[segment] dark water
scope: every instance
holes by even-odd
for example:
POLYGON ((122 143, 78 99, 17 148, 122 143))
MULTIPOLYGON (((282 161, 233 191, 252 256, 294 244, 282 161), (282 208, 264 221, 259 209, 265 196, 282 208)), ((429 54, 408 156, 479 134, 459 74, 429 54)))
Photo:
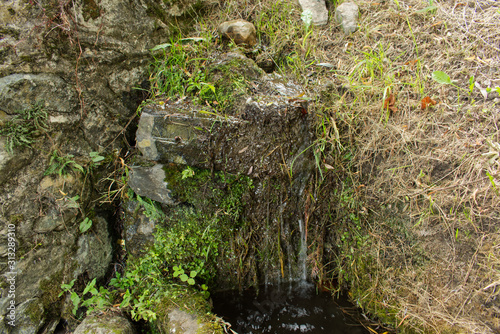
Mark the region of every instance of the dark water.
POLYGON ((280 334, 297 333, 362 334, 369 333, 366 329, 345 313, 341 308, 355 309, 345 299, 333 300, 329 294, 323 293, 317 294, 314 285, 305 283, 287 283, 279 285, 260 287, 260 294, 256 296, 255 291, 247 291, 240 295, 237 291, 229 291, 218 293, 212 296, 214 304, 214 312, 232 325, 231 329, 239 334, 254 334, 267 333, 280 334))

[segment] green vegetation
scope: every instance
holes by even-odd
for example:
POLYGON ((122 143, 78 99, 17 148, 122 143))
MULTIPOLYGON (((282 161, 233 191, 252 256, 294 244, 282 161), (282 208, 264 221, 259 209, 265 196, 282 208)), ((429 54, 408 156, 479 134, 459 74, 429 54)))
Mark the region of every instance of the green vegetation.
MULTIPOLYGON (((198 37, 177 37, 152 49, 154 60, 151 69, 152 98, 164 104, 184 98, 222 113, 231 113, 262 71, 255 67, 266 61, 286 80, 300 83, 311 103, 307 113, 315 116, 317 141, 311 146, 319 172, 308 196, 311 218, 307 227, 309 264, 318 283, 336 293, 347 290, 351 299, 384 326, 403 332, 472 332, 485 326, 478 320, 496 313, 490 306, 496 296, 499 264, 497 222, 498 187, 497 148, 487 153, 486 142, 498 143, 496 102, 473 103, 479 100, 475 84, 483 73, 498 73, 487 58, 495 59, 494 44, 485 44, 492 36, 480 35, 489 29, 474 18, 463 31, 453 5, 443 3, 399 2, 363 3, 358 32, 346 38, 334 23, 321 29, 303 23, 308 20, 292 1, 265 1, 257 2, 250 10, 247 2, 230 1, 222 4, 215 20, 197 22, 198 37), (215 30, 218 19, 233 19, 236 12, 252 21, 258 31, 258 45, 253 49, 244 49, 231 44, 220 43, 206 33, 215 30), (480 60, 477 46, 463 44, 472 39, 469 29, 479 36, 473 44, 482 44, 484 54, 480 60), (224 58, 226 52, 237 52, 242 57, 224 58), (460 100, 460 90, 466 90, 467 96, 460 100)), ((227 272, 258 281, 257 260, 279 258, 283 275, 284 246, 281 239, 283 218, 268 212, 249 224, 244 208, 253 184, 250 178, 188 167, 166 167, 167 180, 181 206, 163 210, 159 204, 126 191, 127 169, 124 162, 111 177, 106 202, 120 198, 137 201, 147 217, 158 222, 154 245, 142 256, 128 261, 127 266, 102 292, 90 286, 76 304, 91 308, 101 305, 97 298, 109 298, 137 319, 158 320, 162 305, 179 302, 187 294, 206 296, 206 288, 216 280, 217 262, 227 272), (275 233, 276 247, 251 251, 253 244, 258 244, 262 231, 275 233), (220 261, 220 255, 240 261, 238 268, 220 261)), ((289 198, 281 183, 265 179, 258 190, 268 194, 266 205, 280 205, 289 198)), ((56 174, 73 167, 58 157, 56 174)), ((467 6, 463 13, 479 15, 467 6)))
POLYGON ((30 147, 33 142, 35 137, 48 130, 48 126, 46 122, 48 115, 41 102, 33 105, 29 108, 18 112, 0 128, 0 136, 6 136, 6 148, 9 153, 13 153, 14 148, 19 147, 30 147))
POLYGON ((83 166, 74 160, 74 155, 70 154, 62 155, 56 150, 54 150, 51 156, 49 161, 49 165, 47 169, 44 173, 44 175, 50 175, 54 174, 57 175, 62 176, 68 173, 68 170, 77 171, 83 174, 86 172, 83 166))
POLYGON ((230 175, 219 172, 213 175, 208 171, 189 167, 184 169, 174 167, 167 170, 169 181, 177 194, 184 194, 183 200, 193 204, 195 208, 182 206, 170 209, 166 215, 158 203, 134 194, 130 190, 127 196, 129 201, 135 201, 146 216, 156 222, 155 242, 144 254, 135 258, 129 258, 124 272, 116 274, 107 287, 96 288, 95 279, 87 284, 82 293, 77 293, 72 282, 62 285, 62 289, 70 294, 73 305, 73 314, 77 315, 80 308, 89 312, 106 309, 111 304, 119 304, 122 309, 130 313, 133 319, 149 321, 152 327, 161 326, 161 321, 168 309, 176 305, 189 304, 186 297, 198 302, 189 309, 204 316, 209 309, 205 299, 209 297, 208 286, 215 280, 219 250, 229 248, 230 233, 241 224, 240 219, 244 204, 245 195, 252 187, 252 182, 248 177, 230 175))

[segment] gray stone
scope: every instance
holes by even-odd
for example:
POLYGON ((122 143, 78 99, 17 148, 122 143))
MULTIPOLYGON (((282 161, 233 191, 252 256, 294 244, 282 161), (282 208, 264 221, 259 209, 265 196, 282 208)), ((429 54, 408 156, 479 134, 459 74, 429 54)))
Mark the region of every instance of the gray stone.
POLYGON ((133 328, 132 324, 128 319, 121 315, 117 314, 109 314, 101 316, 89 316, 84 319, 82 323, 78 326, 74 332, 74 334, 135 334, 136 332, 133 328))
POLYGON ((191 334, 196 334, 202 326, 197 316, 193 314, 191 314, 179 309, 175 309, 168 313, 169 323, 168 321, 170 333, 191 334))
POLYGON ((16 150, 16 154, 9 153, 6 148, 6 140, 0 136, 0 185, 10 179, 13 174, 23 167, 30 163, 32 156, 30 149, 16 150))
POLYGON ((78 101, 76 92, 72 87, 68 85, 58 76, 51 74, 13 74, 0 79, 0 108, 8 114, 12 114, 18 111, 26 109, 32 106, 35 102, 39 102, 50 111, 54 111, 68 113, 77 110, 78 101))
POLYGON ((137 194, 165 204, 174 204, 174 201, 171 196, 171 191, 168 189, 168 185, 165 181, 165 172, 163 169, 163 165, 158 164, 153 167, 132 167, 130 171, 130 175, 128 184, 134 191, 137 194))
MULTIPOLYGON (((16 306, 15 314, 16 314, 14 323, 17 325, 15 327, 11 327, 11 331, 8 333, 17 334, 25 334, 38 333, 44 324, 43 316, 42 318, 40 314, 43 314, 43 307, 39 298, 33 298, 26 301, 16 306)), ((6 320, 7 322, 11 319, 7 318, 1 322, 4 323, 6 320)))
POLYGON ((87 273, 89 277, 101 279, 104 276, 112 260, 112 251, 111 238, 108 232, 107 222, 103 217, 96 216, 91 220, 93 221, 91 229, 93 233, 82 233, 78 239, 78 249, 74 257, 77 264, 73 277, 77 277, 83 273, 87 273))
POLYGON ((328 9, 327 11, 325 0, 299 0, 300 5, 303 11, 303 16, 311 15, 312 23, 317 26, 322 26, 328 24, 328 9))
MULTIPOLYGON (((123 142, 117 139, 143 98, 142 93, 134 89, 147 79, 150 60, 150 49, 170 36, 171 15, 191 14, 213 0, 183 0, 181 5, 168 1, 144 0, 116 1, 112 0, 92 1, 74 1, 60 8, 59 2, 42 0, 35 3, 23 1, 4 1, 0 7, 0 27, 2 44, 0 48, 0 124, 5 124, 11 115, 41 100, 49 113, 50 136, 38 136, 31 149, 16 149, 15 154, 7 154, 4 145, 5 138, 0 138, 0 241, 1 269, 0 286, 5 285, 6 225, 15 221, 18 246, 16 300, 19 306, 15 332, 10 330, 4 321, 0 321, 0 333, 51 333, 64 307, 62 298, 58 297, 61 283, 68 283, 78 275, 88 279, 105 274, 112 253, 111 240, 107 232, 109 223, 99 217, 92 217, 94 227, 84 235, 79 232, 75 208, 65 208, 69 198, 79 195, 78 204, 89 214, 97 204, 89 193, 92 187, 90 177, 71 184, 68 179, 43 178, 51 151, 56 148, 63 154, 74 154, 77 159, 87 157, 89 152, 106 147, 104 155, 123 148, 123 142)), ((4 320, 7 310, 2 298, 0 302, 0 320, 4 320)), ((145 226, 137 229, 145 233, 152 228, 145 226)), ((106 176, 112 170, 99 170, 106 176)))
POLYGON ((338 6, 336 10, 335 17, 337 22, 341 25, 343 30, 346 35, 353 33, 358 30, 358 24, 359 8, 355 3, 351 2, 345 2, 338 6))
POLYGON ((148 218, 143 211, 139 209, 139 203, 135 200, 128 200, 123 204, 124 210, 125 243, 125 248, 128 254, 134 256, 138 256, 144 253, 154 242, 154 238, 153 234, 155 230, 156 224, 155 220, 148 218))
POLYGON ((61 230, 64 225, 64 218, 62 214, 55 209, 49 209, 49 212, 36 221, 34 225, 34 229, 33 229, 35 233, 46 233, 50 232, 54 230, 61 230))
POLYGON ((307 107, 303 101, 294 101, 278 96, 259 96, 247 99, 243 113, 236 117, 229 116, 223 117, 203 112, 200 108, 185 104, 151 105, 143 109, 137 134, 138 147, 146 159, 168 163, 185 164, 201 168, 224 170, 230 173, 242 173, 255 176, 281 173, 281 166, 284 162, 291 167, 296 156, 310 145, 311 136, 307 119, 307 107))
POLYGON ((244 44, 250 46, 254 46, 256 43, 256 31, 255 26, 251 23, 245 20, 241 19, 226 21, 219 25, 218 32, 222 37, 230 39, 234 41, 237 45, 244 44))

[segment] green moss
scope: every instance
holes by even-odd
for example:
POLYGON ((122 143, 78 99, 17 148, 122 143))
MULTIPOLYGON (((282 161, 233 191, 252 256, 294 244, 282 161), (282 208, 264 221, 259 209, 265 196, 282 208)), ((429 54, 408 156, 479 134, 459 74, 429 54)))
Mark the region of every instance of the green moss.
POLYGON ((222 172, 211 172, 205 169, 192 168, 194 172, 194 176, 182 179, 182 172, 184 167, 172 164, 164 167, 166 177, 165 179, 173 193, 173 195, 178 201, 189 203, 205 214, 209 214, 221 209, 234 220, 238 219, 242 213, 249 196, 249 192, 253 187, 253 182, 251 178, 243 175, 235 175, 222 172))
POLYGON ((203 102, 213 103, 215 100, 218 104, 216 108, 226 113, 233 114, 240 112, 236 106, 241 104, 241 100, 247 96, 250 92, 250 87, 249 82, 258 79, 263 75, 263 71, 250 59, 242 56, 234 55, 226 59, 209 67, 207 77, 208 81, 215 87, 215 91, 207 90, 200 96, 203 102))
POLYGON ((62 270, 52 275, 47 279, 42 280, 40 283, 40 288, 42 292, 41 298, 41 302, 45 311, 47 318, 57 318, 60 314, 61 305, 59 295, 61 291, 61 284, 63 281, 63 270, 62 270))
POLYGON ((38 323, 43 316, 43 309, 39 307, 41 306, 35 302, 31 302, 26 309, 26 314, 30 319, 33 323, 38 323))
POLYGON ((99 17, 100 15, 100 11, 99 7, 94 0, 83 0, 82 3, 83 5, 82 10, 83 16, 85 21, 88 21, 90 18, 95 19, 99 17))
POLYGON ((174 309, 179 309, 179 305, 183 305, 180 310, 196 316, 200 328, 198 329, 197 333, 204 334, 223 333, 223 329, 215 316, 211 312, 211 306, 208 300, 202 296, 199 292, 187 289, 182 295, 178 295, 175 299, 169 298, 165 298, 157 306, 156 312, 159 318, 154 323, 154 327, 162 332, 166 333, 170 331, 170 320, 167 315, 174 309))

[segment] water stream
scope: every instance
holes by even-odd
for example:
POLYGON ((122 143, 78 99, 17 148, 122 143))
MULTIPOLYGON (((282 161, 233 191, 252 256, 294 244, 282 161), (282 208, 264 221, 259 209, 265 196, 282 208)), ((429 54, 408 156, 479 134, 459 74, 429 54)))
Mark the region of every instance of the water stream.
POLYGON ((330 294, 326 293, 317 294, 314 285, 304 282, 294 282, 275 285, 262 286, 258 295, 254 290, 245 291, 241 294, 237 291, 227 291, 213 294, 214 312, 232 325, 231 329, 238 334, 260 334, 264 333, 281 334, 298 333, 361 334, 370 333, 344 311, 347 307, 353 313, 355 308, 344 299, 333 300, 330 294))

